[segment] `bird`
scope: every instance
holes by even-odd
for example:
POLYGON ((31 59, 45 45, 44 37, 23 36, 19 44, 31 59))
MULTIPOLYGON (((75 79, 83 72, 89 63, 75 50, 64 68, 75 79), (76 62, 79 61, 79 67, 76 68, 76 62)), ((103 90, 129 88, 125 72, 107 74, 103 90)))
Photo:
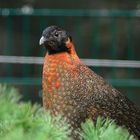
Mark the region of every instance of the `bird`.
POLYGON ((53 25, 44 29, 41 37, 39 41, 39 45, 45 48, 45 53, 43 71, 42 77, 43 99, 43 106, 45 110, 49 110, 53 115, 57 115, 61 114, 62 116, 66 117, 72 128, 75 130, 80 128, 82 123, 89 119, 93 120, 95 123, 99 116, 106 118, 109 118, 113 120, 120 126, 127 128, 129 132, 135 136, 136 138, 140 139, 140 110, 138 106, 137 106, 131 101, 123 94, 105 81, 102 77, 98 75, 84 64, 81 61, 76 52, 73 39, 71 35, 65 30, 55 25, 53 25))

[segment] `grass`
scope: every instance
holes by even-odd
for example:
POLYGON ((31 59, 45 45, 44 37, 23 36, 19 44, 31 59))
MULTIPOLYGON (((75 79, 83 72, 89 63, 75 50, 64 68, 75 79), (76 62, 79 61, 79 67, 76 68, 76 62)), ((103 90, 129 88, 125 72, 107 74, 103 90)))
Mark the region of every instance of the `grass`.
MULTIPOLYGON (((71 132, 70 125, 66 123, 65 119, 59 116, 55 117, 52 117, 49 112, 44 112, 41 106, 37 105, 38 104, 32 105, 29 101, 28 103, 20 102, 20 97, 17 90, 14 88, 9 87, 5 85, 0 85, 0 140, 33 140, 31 139, 38 140, 69 140, 73 139, 70 136, 71 132)), ((131 140, 135 140, 133 136, 129 134, 127 130, 123 128, 117 126, 114 121, 108 119, 104 119, 99 117, 97 121, 96 126, 91 120, 87 120, 86 123, 80 125, 82 129, 80 133, 81 140, 131 140)))

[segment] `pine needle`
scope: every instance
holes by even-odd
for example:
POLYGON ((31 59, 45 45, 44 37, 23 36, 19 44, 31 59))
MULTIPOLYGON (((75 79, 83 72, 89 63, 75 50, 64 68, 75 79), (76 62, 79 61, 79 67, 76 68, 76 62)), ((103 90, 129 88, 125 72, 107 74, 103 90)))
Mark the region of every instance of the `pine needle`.
POLYGON ((129 134, 128 130, 127 130, 124 128, 117 126, 113 120, 108 119, 104 119, 100 117, 99 116, 95 125, 91 120, 87 120, 86 123, 85 123, 81 125, 82 129, 81 137, 85 140, 135 140, 133 136, 129 134))

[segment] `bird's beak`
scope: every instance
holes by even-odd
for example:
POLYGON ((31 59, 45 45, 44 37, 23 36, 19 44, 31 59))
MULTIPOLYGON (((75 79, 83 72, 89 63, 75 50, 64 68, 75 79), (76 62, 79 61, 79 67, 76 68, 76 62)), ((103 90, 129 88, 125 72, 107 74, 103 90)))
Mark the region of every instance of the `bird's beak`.
POLYGON ((39 45, 43 45, 46 40, 44 36, 43 36, 40 38, 39 45))

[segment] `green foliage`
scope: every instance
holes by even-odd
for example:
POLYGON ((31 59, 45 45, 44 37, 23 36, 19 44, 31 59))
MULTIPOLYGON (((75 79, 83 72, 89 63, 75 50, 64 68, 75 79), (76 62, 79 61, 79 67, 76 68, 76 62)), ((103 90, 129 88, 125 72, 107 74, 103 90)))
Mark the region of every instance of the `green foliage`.
POLYGON ((30 139, 39 140, 68 140, 70 139, 69 135, 70 135, 69 125, 65 123, 65 121, 60 117, 50 117, 52 116, 48 113, 50 112, 44 112, 42 108, 38 105, 33 105, 33 106, 29 103, 23 103, 19 102, 20 97, 18 94, 17 90, 13 88, 10 88, 4 85, 5 86, 0 85, 0 140, 32 140, 30 139))
POLYGON ((113 120, 107 119, 106 120, 100 117, 98 117, 97 122, 95 125, 91 120, 87 120, 86 123, 85 123, 81 125, 82 127, 83 133, 82 131, 81 137, 83 137, 83 139, 88 140, 135 140, 133 136, 129 134, 129 132, 125 129, 121 127, 118 127, 113 120))
MULTIPOLYGON (((33 105, 33 106, 29 103, 25 103, 19 102, 20 97, 17 90, 13 88, 10 88, 5 85, 0 85, 0 140, 32 140, 30 139, 38 140, 68 140, 73 139, 70 136, 71 130, 69 126, 63 118, 59 116, 55 117, 51 117, 50 113, 48 112, 44 112, 42 108, 38 105, 33 105)), ((117 140, 134 140, 133 136, 130 136, 130 135, 126 129, 119 127, 112 121, 107 119, 108 120, 101 119, 99 117, 95 126, 91 120, 87 120, 86 123, 82 124, 82 130, 80 134, 82 140, 112 140, 110 139, 117 140)))

